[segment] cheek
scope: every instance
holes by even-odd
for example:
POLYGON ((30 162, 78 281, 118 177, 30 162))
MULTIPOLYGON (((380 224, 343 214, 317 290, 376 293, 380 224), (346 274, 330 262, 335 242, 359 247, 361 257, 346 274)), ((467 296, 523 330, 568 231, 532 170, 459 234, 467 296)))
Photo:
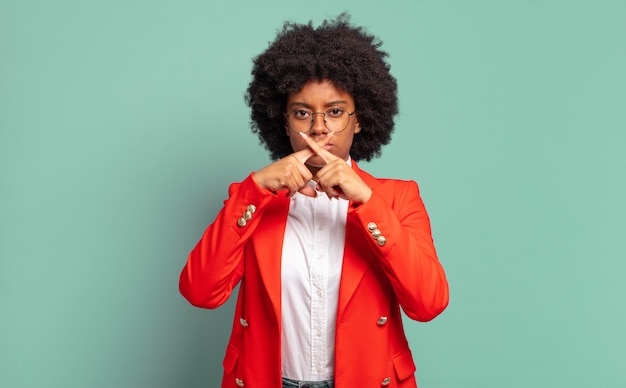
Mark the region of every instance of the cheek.
POLYGON ((308 147, 307 146, 303 139, 299 138, 301 137, 296 135, 297 136, 290 135, 289 138, 291 146, 294 151, 298 151, 306 147, 308 147))

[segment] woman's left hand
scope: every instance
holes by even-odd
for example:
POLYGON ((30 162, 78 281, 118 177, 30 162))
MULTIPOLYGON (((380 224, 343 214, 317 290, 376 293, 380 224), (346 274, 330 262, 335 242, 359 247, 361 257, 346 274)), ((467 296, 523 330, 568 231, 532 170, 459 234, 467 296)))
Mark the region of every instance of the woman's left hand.
POLYGON ((344 160, 326 150, 319 145, 310 137, 304 133, 300 133, 307 144, 326 164, 317 173, 313 178, 317 183, 317 187, 318 191, 325 192, 329 198, 341 198, 359 203, 364 203, 368 201, 372 194, 372 190, 356 173, 344 160))

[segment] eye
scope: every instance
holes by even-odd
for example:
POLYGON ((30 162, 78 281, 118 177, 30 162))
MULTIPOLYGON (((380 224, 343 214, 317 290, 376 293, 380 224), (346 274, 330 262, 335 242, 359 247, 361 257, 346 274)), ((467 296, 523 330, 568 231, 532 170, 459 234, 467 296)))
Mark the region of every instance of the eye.
POLYGON ((302 109, 299 109, 292 111, 292 114, 295 119, 301 120, 305 120, 311 117, 311 112, 307 110, 302 109))
POLYGON ((338 108, 331 108, 325 113, 329 116, 333 118, 337 118, 342 117, 345 111, 342 109, 338 108))

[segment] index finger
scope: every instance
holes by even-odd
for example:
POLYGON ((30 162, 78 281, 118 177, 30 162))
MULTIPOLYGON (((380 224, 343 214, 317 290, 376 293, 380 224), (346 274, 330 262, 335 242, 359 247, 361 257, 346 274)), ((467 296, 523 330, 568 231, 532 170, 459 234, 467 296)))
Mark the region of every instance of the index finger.
MULTIPOLYGON (((300 162, 304 163, 312 156, 316 154, 321 150, 321 152, 328 152, 322 148, 329 143, 330 139, 333 136, 332 131, 318 143, 317 143, 311 138, 304 133, 300 133, 306 141, 309 148, 304 149, 294 153, 294 154, 300 162)), ((324 157, 320 155, 325 162, 329 162, 324 157)))
POLYGON ((333 158, 335 156, 323 148, 329 141, 333 134, 331 131, 320 143, 316 143, 313 139, 303 132, 299 133, 314 153, 321 157, 324 162, 329 163, 333 158))

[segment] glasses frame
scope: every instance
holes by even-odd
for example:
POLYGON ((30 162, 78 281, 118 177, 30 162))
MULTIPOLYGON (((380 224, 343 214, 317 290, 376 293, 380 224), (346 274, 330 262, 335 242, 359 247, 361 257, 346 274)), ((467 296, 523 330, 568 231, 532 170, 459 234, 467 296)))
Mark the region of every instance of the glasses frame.
POLYGON ((323 115, 323 119, 324 125, 330 132, 337 133, 343 132, 349 125, 352 116, 356 113, 356 108, 351 114, 346 112, 348 116, 348 120, 344 128, 338 131, 334 131, 328 127, 326 118, 326 114, 330 111, 334 109, 339 109, 337 108, 330 108, 324 112, 311 112, 311 121, 309 129, 306 131, 301 132, 296 130, 292 128, 290 124, 289 117, 295 112, 301 110, 308 110, 301 108, 297 108, 285 114, 286 123, 288 128, 292 131, 296 133, 301 133, 308 134, 312 129, 315 122, 315 115, 319 115, 319 114, 323 115))

